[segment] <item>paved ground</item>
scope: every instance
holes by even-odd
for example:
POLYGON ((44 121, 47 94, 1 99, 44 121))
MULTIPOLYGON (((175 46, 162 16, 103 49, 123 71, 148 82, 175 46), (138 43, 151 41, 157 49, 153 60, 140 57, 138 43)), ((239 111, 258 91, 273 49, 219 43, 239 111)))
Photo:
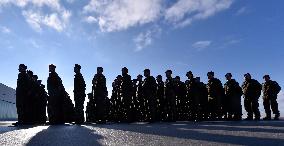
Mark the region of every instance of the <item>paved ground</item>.
POLYGON ((284 145, 284 121, 274 121, 266 122, 268 121, 251 122, 243 121, 241 122, 202 122, 198 123, 188 122, 166 123, 144 124, 146 123, 124 124, 112 124, 100 125, 92 124, 79 126, 75 125, 45 126, 31 126, 15 127, 11 126, 11 122, 0 122, 0 145, 27 145, 31 146, 36 145, 52 145, 50 146, 63 145, 69 146, 76 145, 82 146, 89 145, 117 145, 121 146, 134 145, 168 145, 172 146, 179 145, 263 145, 267 146, 278 145, 284 145))

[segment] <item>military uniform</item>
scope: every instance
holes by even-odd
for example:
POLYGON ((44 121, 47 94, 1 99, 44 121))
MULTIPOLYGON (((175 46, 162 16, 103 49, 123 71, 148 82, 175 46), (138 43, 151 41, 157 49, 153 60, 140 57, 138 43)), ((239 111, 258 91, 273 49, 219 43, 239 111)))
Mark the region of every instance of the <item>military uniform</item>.
POLYGON ((226 106, 227 111, 226 111, 228 115, 228 119, 241 120, 242 114, 242 107, 241 103, 242 89, 239 85, 239 83, 234 79, 230 79, 232 80, 228 80, 224 85, 225 93, 225 98, 226 104, 223 106, 226 106))
POLYGON ((104 75, 102 74, 96 74, 93 79, 92 84, 93 82, 93 95, 95 102, 96 105, 95 110, 95 118, 97 123, 105 123, 107 119, 108 109, 108 103, 107 98, 108 94, 106 84, 106 79, 104 75))
POLYGON ((165 106, 165 101, 164 90, 165 92, 164 82, 162 81, 158 81, 157 84, 157 119, 161 121, 161 120, 165 120, 166 119, 165 106))
POLYGON ((176 116, 177 112, 176 105, 176 95, 174 86, 174 82, 172 78, 167 78, 167 79, 165 83, 165 91, 166 105, 167 111, 166 109, 167 115, 168 115, 167 120, 172 121, 176 121, 176 116))
POLYGON ((275 118, 276 120, 279 119, 280 113, 278 109, 277 96, 278 93, 280 92, 281 88, 277 82, 275 81, 270 80, 263 83, 263 103, 266 115, 266 119, 265 117, 264 120, 268 120, 271 119, 271 108, 273 112, 275 114, 275 118))
POLYGON ((153 76, 149 76, 144 79, 143 86, 143 95, 146 100, 146 105, 147 115, 149 115, 147 119, 148 121, 152 122, 156 121, 156 117, 157 101, 156 94, 157 86, 155 78, 153 76))
POLYGON ((253 79, 250 79, 243 82, 242 88, 244 96, 244 105, 245 109, 247 112, 247 120, 252 120, 253 118, 253 114, 255 114, 255 119, 258 120, 260 119, 259 102, 258 104, 259 97, 261 94, 261 90, 262 86, 261 85, 258 81, 253 79))
POLYGON ((83 77, 81 73, 80 74, 79 72, 74 75, 74 93, 75 109, 75 116, 76 114, 75 121, 77 123, 83 123, 84 121, 84 103, 86 95, 85 93, 86 87, 86 85, 83 77))
POLYGON ((224 92, 222 84, 220 80, 216 78, 213 78, 208 80, 207 88, 208 90, 208 100, 210 116, 213 120, 217 118, 217 119, 221 119, 223 115, 222 110, 222 100, 224 96, 224 92))

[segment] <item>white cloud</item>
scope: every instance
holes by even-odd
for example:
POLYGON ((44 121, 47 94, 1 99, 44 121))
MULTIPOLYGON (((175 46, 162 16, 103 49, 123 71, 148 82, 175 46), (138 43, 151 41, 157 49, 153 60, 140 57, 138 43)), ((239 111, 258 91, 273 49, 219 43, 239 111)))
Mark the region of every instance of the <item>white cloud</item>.
POLYGON ((56 30, 59 32, 60 32, 65 28, 66 28, 68 21, 69 23, 69 18, 71 15, 71 13, 67 11, 65 11, 60 15, 62 16, 57 16, 60 14, 56 13, 48 14, 43 14, 39 11, 34 11, 31 10, 27 11, 23 11, 23 13, 22 13, 26 20, 29 25, 34 29, 39 32, 42 30, 42 25, 47 26, 56 30))
POLYGON ((96 23, 98 21, 95 17, 91 16, 88 16, 84 18, 84 21, 91 24, 94 23, 96 23))
POLYGON ((99 21, 97 22, 99 26, 102 31, 110 32, 115 31, 124 30, 130 27, 149 23, 154 21, 158 19, 160 15, 162 8, 161 4, 161 0, 91 0, 88 5, 87 5, 83 8, 84 13, 91 13, 95 15, 95 17, 99 21))
POLYGON ((246 7, 242 7, 234 14, 237 15, 241 15, 247 12, 248 11, 246 7))
POLYGON ((11 33, 11 30, 7 27, 3 26, 0 28, 1 30, 1 32, 7 34, 11 33))
POLYGON ((71 16, 71 12, 67 10, 60 4, 60 0, 1 0, 0 2, 0 6, 4 6, 10 4, 12 4, 21 8, 22 8, 22 14, 26 20, 27 23, 34 29, 39 32, 42 30, 43 26, 46 26, 54 29, 59 32, 63 31, 67 26, 69 22, 69 20, 71 16), (48 10, 46 10, 50 13, 44 13, 44 9, 45 9, 48 8, 48 10))
POLYGON ((198 50, 199 51, 200 51, 208 47, 212 44, 212 41, 211 41, 205 40, 207 41, 198 41, 193 44, 192 43, 192 47, 198 50))
POLYGON ((159 26, 154 26, 154 27, 150 29, 145 32, 140 33, 140 34, 133 39, 134 42, 136 46, 135 52, 141 51, 142 50, 146 47, 152 44, 154 38, 157 38, 160 34, 162 30, 161 29, 159 26))
POLYGON ((234 0, 179 0, 175 3, 165 11, 165 19, 169 22, 175 24, 175 26, 179 27, 183 27, 188 25, 192 23, 192 21, 203 19, 205 19, 216 14, 217 13, 230 7, 233 1, 234 0))

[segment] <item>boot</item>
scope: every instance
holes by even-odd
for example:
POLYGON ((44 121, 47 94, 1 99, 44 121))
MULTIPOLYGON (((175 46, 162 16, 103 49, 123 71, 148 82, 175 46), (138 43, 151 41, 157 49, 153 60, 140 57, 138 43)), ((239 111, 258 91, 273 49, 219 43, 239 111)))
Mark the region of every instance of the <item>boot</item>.
POLYGON ((279 114, 275 114, 274 120, 279 120, 280 114, 278 113, 279 114))

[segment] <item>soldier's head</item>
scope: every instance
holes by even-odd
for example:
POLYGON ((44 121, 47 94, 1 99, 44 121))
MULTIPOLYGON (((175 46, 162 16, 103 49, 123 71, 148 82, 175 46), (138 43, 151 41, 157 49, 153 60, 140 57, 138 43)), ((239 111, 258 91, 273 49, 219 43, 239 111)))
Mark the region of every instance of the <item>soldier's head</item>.
POLYGON ((54 64, 50 64, 49 67, 49 72, 53 73, 54 71, 55 73, 56 66, 54 64))
POLYGON ((23 64, 20 64, 19 66, 19 70, 18 68, 19 72, 23 73, 26 72, 27 66, 23 64))
POLYGON ((195 81, 199 83, 200 81, 200 77, 196 77, 195 79, 197 80, 195 81))
POLYGON ((156 78, 157 82, 162 82, 162 75, 158 75, 156 78))
POLYGON ((30 70, 27 71, 28 76, 32 79, 33 77, 33 72, 30 70))
POLYGON ((128 74, 128 69, 125 67, 123 67, 122 70, 122 74, 123 76, 128 74))
POLYGON ((166 73, 166 77, 169 78, 171 78, 172 74, 172 71, 170 70, 168 70, 164 73, 166 73))
POLYGON ((37 83, 40 84, 42 83, 42 80, 37 80, 37 83))
POLYGON ((176 76, 175 79, 176 82, 180 82, 180 76, 176 76))
POLYGON ((264 75, 263 78, 266 82, 270 80, 270 76, 268 75, 264 75))
POLYGON ((232 76, 232 74, 230 73, 228 73, 225 75, 226 79, 227 80, 231 80, 232 76))
POLYGON ((214 77, 214 72, 212 71, 208 72, 207 75, 208 79, 213 79, 214 77))
POLYGON ((142 81, 143 77, 140 73, 137 77, 138 82, 139 81, 142 81))
POLYGON ((145 77, 149 77, 150 75, 150 69, 145 69, 144 71, 144 75, 145 77))
POLYGON ((97 74, 103 74, 103 67, 97 67, 97 74))
POLYGON ((38 76, 37 75, 33 75, 33 80, 36 81, 38 80, 38 76))
POLYGON ((192 71, 188 71, 186 74, 186 76, 189 78, 187 79, 192 79, 194 77, 192 71))
POLYGON ((122 76, 120 75, 119 75, 115 78, 119 81, 122 80, 122 76))
POLYGON ((80 73, 81 67, 79 64, 75 64, 74 71, 76 73, 80 73))
POLYGON ((244 73, 244 77, 246 81, 250 80, 251 78, 251 77, 250 73, 246 73, 245 75, 244 73))

